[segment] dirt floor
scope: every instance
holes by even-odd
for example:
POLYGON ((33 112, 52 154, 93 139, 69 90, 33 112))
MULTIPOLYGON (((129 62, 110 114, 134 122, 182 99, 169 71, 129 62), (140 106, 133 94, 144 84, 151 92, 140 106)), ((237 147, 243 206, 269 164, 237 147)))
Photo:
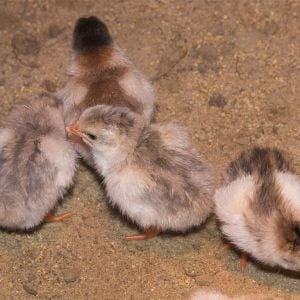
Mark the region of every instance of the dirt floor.
MULTIPOLYGON (((300 173, 300 135, 299 131, 300 111, 299 99, 300 89, 300 1, 268 0, 255 1, 241 0, 188 0, 184 1, 154 0, 110 0, 64 1, 0 0, 0 77, 1 119, 5 118, 13 103, 44 90, 54 91, 62 87, 67 79, 65 73, 71 46, 72 28, 76 19, 83 15, 96 15, 106 22, 118 44, 145 74, 152 79, 157 92, 159 108, 157 121, 178 121, 187 127, 195 145, 212 164, 219 182, 226 164, 242 149, 254 144, 276 146, 289 151, 294 156, 296 168, 300 173)), ((137 230, 108 206, 96 177, 80 164, 74 189, 59 207, 58 212, 72 210, 77 214, 65 223, 43 225, 41 229, 31 234, 0 233, 0 299, 186 299, 194 289, 204 287, 220 290, 231 295, 245 293, 263 293, 289 299, 300 299, 300 275, 263 269, 252 262, 244 272, 240 268, 237 254, 223 248, 221 237, 213 217, 200 229, 184 236, 166 234, 145 242, 126 242, 121 239, 126 234, 137 230)))

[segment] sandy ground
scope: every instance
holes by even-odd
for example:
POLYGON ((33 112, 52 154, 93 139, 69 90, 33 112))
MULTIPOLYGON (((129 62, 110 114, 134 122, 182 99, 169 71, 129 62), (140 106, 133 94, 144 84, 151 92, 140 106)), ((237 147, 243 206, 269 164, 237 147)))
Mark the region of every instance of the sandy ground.
MULTIPOLYGON (((193 139, 194 144, 213 165, 219 181, 226 165, 240 150, 254 144, 276 146, 289 151, 294 156, 296 168, 300 173, 299 95, 300 57, 300 1, 243 1, 192 0, 188 1, 144 0, 33 1, 29 0, 8 1, 0 0, 0 77, 1 119, 5 118, 13 103, 44 90, 54 91, 63 86, 66 80, 65 71, 70 51, 72 28, 75 21, 80 15, 96 15, 106 21, 117 42, 142 71, 153 80, 158 96, 159 111, 156 119, 160 121, 176 121, 185 125, 193 139)), ((165 235, 143 242, 126 242, 121 239, 123 235, 137 230, 108 206, 97 178, 83 166, 79 166, 75 188, 59 207, 58 211, 73 210, 77 215, 63 223, 46 225, 32 234, 0 233, 0 299, 186 299, 193 290, 200 287, 209 287, 231 294, 259 292, 279 296, 285 299, 300 299, 300 275, 266 270, 253 263, 244 271, 240 270, 237 253, 223 249, 221 237, 212 217, 204 227, 185 236, 165 235)))

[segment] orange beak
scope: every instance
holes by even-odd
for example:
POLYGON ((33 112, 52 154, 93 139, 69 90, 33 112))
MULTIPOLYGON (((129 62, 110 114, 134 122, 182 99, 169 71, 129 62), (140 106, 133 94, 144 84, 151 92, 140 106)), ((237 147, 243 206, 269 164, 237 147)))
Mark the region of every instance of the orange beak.
POLYGON ((70 134, 76 135, 76 136, 80 137, 82 136, 81 133, 79 129, 79 125, 76 123, 74 123, 67 127, 67 132, 70 134))

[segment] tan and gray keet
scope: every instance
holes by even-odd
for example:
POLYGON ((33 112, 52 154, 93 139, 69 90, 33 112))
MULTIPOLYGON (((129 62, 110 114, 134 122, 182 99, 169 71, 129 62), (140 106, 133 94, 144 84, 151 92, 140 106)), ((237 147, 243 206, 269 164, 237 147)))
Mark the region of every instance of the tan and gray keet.
POLYGON ((258 294, 252 294, 236 296, 230 297, 219 292, 211 290, 205 289, 199 289, 194 293, 190 299, 191 300, 280 300, 280 298, 276 297, 258 294))
POLYGON ((161 124, 145 125, 144 119, 136 113, 131 112, 128 108, 100 105, 89 109, 84 112, 77 123, 69 127, 70 131, 80 136, 87 145, 91 148, 99 173, 103 176, 109 201, 120 209, 122 213, 141 227, 145 234, 126 238, 129 239, 142 239, 150 237, 160 232, 169 230, 179 232, 184 232, 203 223, 212 211, 213 205, 214 180, 211 168, 192 146, 185 130, 180 126, 173 124, 161 124))
POLYGON ((232 161, 226 171, 223 186, 215 193, 216 214, 221 222, 221 229, 226 238, 242 251, 247 253, 259 261, 270 266, 279 266, 283 268, 300 271, 300 178, 296 175, 282 152, 277 149, 263 148, 254 148, 241 154, 236 160, 232 161))
MULTIPOLYGON (((153 118, 155 97, 152 85, 115 44, 106 26, 102 21, 92 16, 87 18, 80 18, 76 23, 73 34, 73 51, 68 71, 69 79, 66 85, 58 94, 59 98, 63 101, 65 120, 67 126, 77 121, 84 110, 90 107, 100 104, 106 104, 114 106, 123 106, 143 116, 144 120, 148 123, 153 118)), ((93 166, 93 160, 87 148, 81 141, 73 136, 77 150, 89 165, 93 166)))
MULTIPOLYGON (((45 95, 41 95, 33 98, 14 107, 5 124, 0 130, 0 226, 5 228, 14 230, 18 229, 25 230, 37 227, 56 205, 59 199, 72 184, 75 171, 75 153, 72 147, 66 139, 66 135, 61 104, 58 99, 45 95)), ((70 215, 64 214, 58 217, 47 217, 48 221, 58 221, 70 215)))

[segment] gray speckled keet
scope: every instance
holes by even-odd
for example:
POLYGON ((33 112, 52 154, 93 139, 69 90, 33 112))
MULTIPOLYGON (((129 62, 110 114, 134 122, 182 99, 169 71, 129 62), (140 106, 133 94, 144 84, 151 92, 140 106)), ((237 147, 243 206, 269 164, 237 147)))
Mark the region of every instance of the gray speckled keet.
POLYGON ((160 124, 146 125, 142 117, 126 108, 122 107, 114 107, 106 105, 98 105, 85 111, 80 118, 77 125, 83 139, 91 148, 100 174, 104 177, 107 194, 111 203, 119 208, 121 212, 135 222, 143 229, 155 226, 163 231, 168 230, 183 232, 204 222, 212 211, 213 205, 214 179, 211 168, 192 146, 185 130, 181 126, 173 124, 160 124))
POLYGON ((75 172, 75 153, 72 147, 66 139, 62 108, 57 99, 46 95, 42 95, 33 98, 14 107, 5 124, 0 130, 0 226, 4 228, 26 230, 34 227, 40 224, 47 213, 53 209, 66 190, 72 183, 75 172))

